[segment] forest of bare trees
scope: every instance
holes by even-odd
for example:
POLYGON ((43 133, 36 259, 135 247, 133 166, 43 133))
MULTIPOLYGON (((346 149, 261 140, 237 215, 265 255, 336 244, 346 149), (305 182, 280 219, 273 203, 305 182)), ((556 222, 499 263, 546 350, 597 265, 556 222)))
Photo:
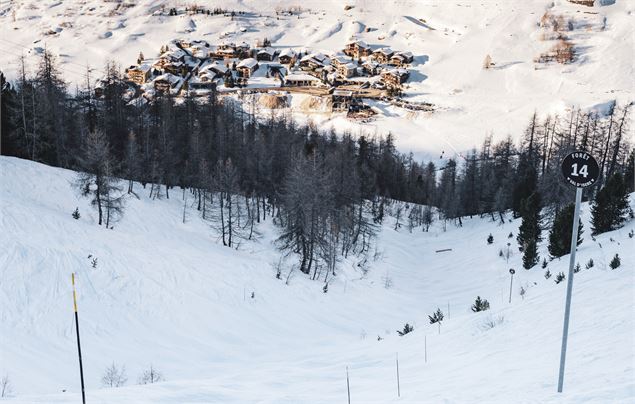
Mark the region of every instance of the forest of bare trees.
POLYGON ((99 223, 110 227, 123 212, 125 198, 144 192, 153 199, 181 196, 185 199, 183 221, 189 206, 217 231, 221 244, 234 248, 258 235, 257 223, 273 219, 279 230, 278 246, 284 254, 297 257, 297 269, 314 278, 334 272, 340 256, 369 252, 378 225, 384 220, 385 208, 393 199, 421 205, 409 210, 402 222, 426 232, 433 220, 461 226, 463 217, 479 215, 503 221, 508 210, 516 217, 522 216, 524 203, 535 192, 549 216, 573 201, 573 190, 561 180, 560 161, 570 150, 588 150, 600 161, 601 177, 597 186, 585 189, 585 198, 590 199, 614 173, 622 173, 629 191, 633 191, 633 150, 627 135, 631 105, 610 104, 603 113, 572 109, 563 115, 541 117, 534 113, 519 143, 509 138, 496 142, 488 135, 480 148, 441 163, 415 161, 412 155, 397 151, 392 134, 383 137, 353 136, 349 133, 322 132, 312 124, 300 125, 284 114, 258 119, 235 100, 224 98, 222 103, 214 92, 206 99, 159 97, 154 102, 128 101, 128 85, 115 63, 106 65, 100 96, 96 98, 88 73, 84 87, 71 90, 60 73, 53 54, 44 52, 36 72, 22 70, 17 80, 8 84, 2 75, 2 153, 80 171, 76 185, 82 195, 89 197, 99 214, 99 223))

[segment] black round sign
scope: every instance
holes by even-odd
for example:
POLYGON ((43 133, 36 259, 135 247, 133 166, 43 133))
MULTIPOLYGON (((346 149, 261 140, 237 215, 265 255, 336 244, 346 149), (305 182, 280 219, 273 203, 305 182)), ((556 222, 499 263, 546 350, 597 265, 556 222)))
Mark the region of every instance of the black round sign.
POLYGON ((509 271, 511 275, 515 274, 515 270, 513 269, 509 269, 509 271))
POLYGON ((594 184, 598 178, 600 170, 597 161, 589 153, 582 151, 576 151, 566 156, 562 162, 561 166, 563 175, 568 183, 577 187, 587 187, 594 184))

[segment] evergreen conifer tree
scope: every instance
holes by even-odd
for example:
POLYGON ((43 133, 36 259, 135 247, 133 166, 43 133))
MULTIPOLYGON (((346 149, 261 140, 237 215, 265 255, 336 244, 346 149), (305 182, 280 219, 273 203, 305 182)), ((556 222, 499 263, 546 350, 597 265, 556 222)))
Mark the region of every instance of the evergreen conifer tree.
MULTIPOLYGON (((553 258, 557 258, 567 254, 570 252, 572 230, 574 210, 574 205, 568 205, 557 212, 549 236, 549 240, 548 251, 553 258)), ((583 225, 578 218, 579 222, 577 244, 575 245, 580 245, 582 242, 583 225)))
POLYGON ((592 215, 592 234, 595 235, 614 230, 620 228, 626 219, 626 215, 629 209, 627 197, 627 189, 620 173, 616 173, 608 179, 606 184, 597 194, 591 209, 592 215))

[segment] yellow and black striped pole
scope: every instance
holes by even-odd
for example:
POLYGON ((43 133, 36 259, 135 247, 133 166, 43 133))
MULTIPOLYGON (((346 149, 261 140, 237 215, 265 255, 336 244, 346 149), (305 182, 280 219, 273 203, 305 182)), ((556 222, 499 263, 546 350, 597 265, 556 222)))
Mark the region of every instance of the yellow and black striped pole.
POLYGON ((85 396, 85 392, 83 372, 83 368, 81 350, 79 330, 78 314, 76 293, 75 286, 75 275, 73 272, 72 275, 73 299, 74 312, 77 340, 77 344, 79 360, 80 376, 81 381, 82 403, 84 404, 86 403, 85 396))

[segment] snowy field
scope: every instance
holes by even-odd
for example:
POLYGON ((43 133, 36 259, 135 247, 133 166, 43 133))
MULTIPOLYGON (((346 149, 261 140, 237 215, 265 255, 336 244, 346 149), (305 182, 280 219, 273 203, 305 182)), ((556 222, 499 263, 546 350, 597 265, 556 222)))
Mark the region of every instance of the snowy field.
MULTIPOLYGON (((548 263, 553 277, 545 280, 543 269, 523 270, 515 240, 506 236, 517 231, 519 220, 501 225, 486 218, 466 219, 461 229, 449 224, 446 232, 435 222, 429 233, 394 230, 394 218, 386 219, 365 276, 355 256, 344 262, 325 295, 321 283, 296 273, 288 286, 276 278, 272 264, 279 257, 271 242, 277 234, 269 221, 261 225, 262 239, 242 245, 238 252, 219 245, 211 229, 188 207, 184 224, 182 193, 172 191, 170 200, 151 200, 138 184, 140 199, 129 199, 124 219, 111 231, 96 225, 93 209, 70 188, 75 173, 5 156, 0 160, 0 339, 0 375, 9 374, 14 390, 7 403, 78 403, 80 395, 70 280, 73 270, 78 276, 79 312, 88 403, 346 403, 346 366, 350 373, 351 403, 558 402, 627 403, 635 397, 633 312, 635 254, 629 232, 635 229, 633 220, 622 229, 590 239, 589 206, 583 203, 584 240, 578 254, 582 269, 575 278, 564 394, 556 393, 557 376, 566 285, 553 282, 558 271, 567 272, 568 256, 548 263), (113 362, 126 366, 129 382, 123 388, 101 388, 102 372, 113 362), (137 376, 151 364, 164 374, 165 383, 137 386, 137 376), (477 295, 489 300, 492 310, 472 314, 470 307, 477 295), (439 331, 426 317, 439 307, 447 315, 439 331), (399 353, 401 398, 397 397, 395 355, 399 353), (414 325, 414 331, 400 338, 396 333, 407 322, 414 325), (619 252, 622 266, 612 271, 607 264, 619 252), (508 268, 516 268, 510 305, 508 268), (510 241, 512 254, 507 263, 498 250, 506 251, 510 241), (74 220, 70 214, 78 206, 82 218, 74 220), (583 266, 591 257, 596 265, 587 270, 583 266), (490 232, 495 237, 492 246, 485 241, 490 232), (98 259, 96 268, 92 268, 90 254, 98 259)), ((548 256, 543 242, 540 256, 548 256)))
POLYGON ((325 128, 350 129, 355 135, 362 132, 384 134, 391 131, 395 134, 398 148, 424 158, 452 157, 480 144, 488 133, 493 133, 495 141, 510 135, 518 138, 535 110, 539 115, 566 114, 569 107, 600 108, 610 100, 631 101, 634 88, 635 2, 626 0, 598 0, 593 8, 571 4, 564 0, 487 0, 471 1, 393 0, 388 2, 376 0, 307 0, 300 2, 273 0, 214 1, 212 5, 247 12, 232 21, 229 17, 200 15, 159 16, 155 14, 163 7, 186 7, 189 2, 170 0, 144 0, 117 2, 90 0, 0 0, 0 68, 12 78, 17 76, 19 55, 25 54, 31 67, 45 47, 58 54, 65 76, 73 85, 85 83, 86 65, 95 68, 91 76, 96 79, 107 59, 115 59, 123 68, 135 62, 140 51, 152 58, 161 46, 176 38, 205 40, 214 43, 228 41, 254 43, 264 37, 270 38, 275 49, 290 48, 329 52, 339 51, 352 38, 364 40, 374 49, 385 46, 414 53, 415 58, 405 93, 410 100, 432 102, 438 108, 435 113, 411 112, 378 102, 380 116, 371 123, 361 124, 349 121, 340 114, 296 112, 296 118, 313 120, 325 128), (566 32, 577 52, 576 62, 566 65, 533 63, 536 57, 556 43, 552 40, 541 40, 545 30, 538 25, 546 11, 571 22, 571 30, 566 32), (298 16, 277 16, 274 11, 300 5, 304 11, 298 16), (484 71, 483 61, 488 53, 496 66, 484 71), (344 5, 354 6, 346 11, 344 5))

